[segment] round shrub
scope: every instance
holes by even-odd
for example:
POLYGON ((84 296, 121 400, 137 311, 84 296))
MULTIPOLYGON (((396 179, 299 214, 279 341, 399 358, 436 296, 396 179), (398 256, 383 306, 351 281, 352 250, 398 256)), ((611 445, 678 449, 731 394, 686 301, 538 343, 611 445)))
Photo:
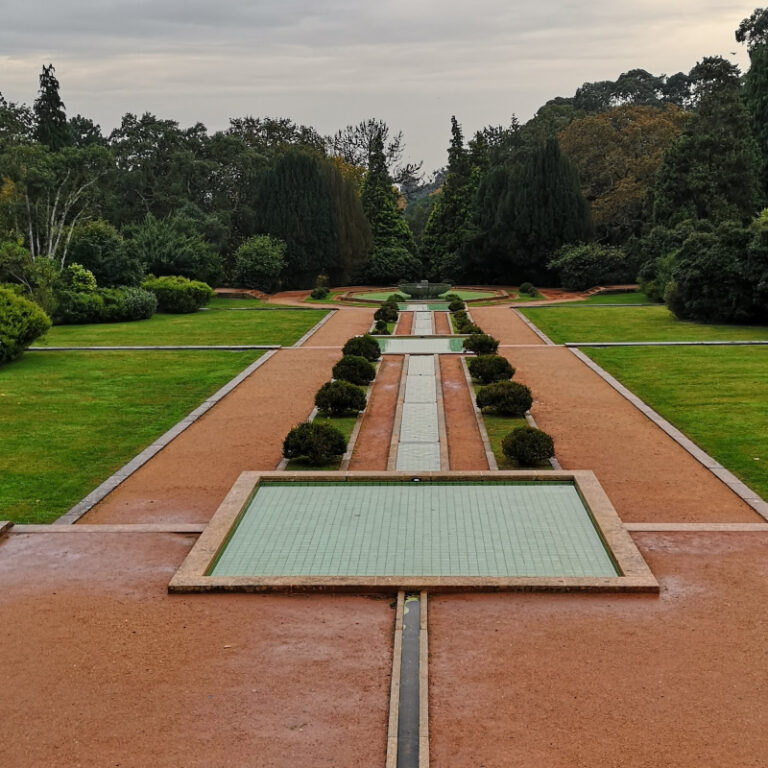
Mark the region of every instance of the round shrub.
POLYGON ((171 276, 155 277, 151 275, 143 282, 142 287, 155 295, 158 302, 158 308, 160 312, 177 314, 184 313, 193 313, 209 302, 213 295, 213 291, 210 286, 203 282, 190 280, 180 276, 171 276))
POLYGON ((103 301, 103 307, 100 322, 111 322, 134 321, 150 318, 156 312, 158 301, 154 294, 144 289, 132 287, 103 289, 99 291, 103 301))
POLYGON ((474 333, 464 340, 463 346, 465 350, 472 352, 478 355, 487 355, 496 353, 499 345, 499 341, 489 335, 481 333, 474 333))
POLYGON ((468 315, 465 309, 461 309, 453 312, 453 317, 457 324, 463 322, 468 321, 468 315))
POLYGON ((504 437, 502 441, 502 450, 505 456, 523 466, 534 467, 544 462, 554 455, 554 444, 551 436, 540 430, 527 426, 520 426, 504 437))
POLYGON ((462 300, 459 294, 452 292, 450 292, 443 295, 442 298, 443 299, 450 302, 457 300, 461 301, 462 300))
POLYGON ((337 362, 332 371, 334 379, 346 381, 356 385, 366 386, 375 378, 375 368, 365 357, 350 355, 343 357, 337 362))
POLYGON ((45 333, 50 327, 51 323, 49 318, 38 305, 5 288, 0 288, 0 364, 11 361, 17 357, 37 338, 45 333))
POLYGON ((483 330, 478 326, 467 319, 463 322, 458 324, 458 331, 462 334, 479 335, 483 334, 483 330))
POLYGON ((498 355, 481 355, 467 360, 467 364, 471 377, 484 385, 500 381, 511 379, 515 371, 507 359, 498 355))
POLYGON ((512 381, 507 380, 496 382, 480 388, 477 393, 476 398, 477 405, 480 409, 491 408, 499 415, 515 417, 522 417, 530 408, 533 401, 530 389, 526 386, 512 381))
POLYGON ((318 286, 311 291, 310 296, 313 299, 319 300, 324 299, 330 294, 330 289, 325 286, 318 286))
POLYGON ((374 319, 377 321, 382 320, 385 322, 396 322, 398 315, 398 311, 396 306, 384 304, 379 308, 378 308, 374 314, 374 319))
POLYGON ((364 390, 359 386, 343 380, 338 380, 325 383, 315 395, 315 404, 320 411, 331 416, 341 416, 351 412, 358 413, 366 408, 366 398, 364 390))
POLYGON ((455 299, 450 302, 448 307, 449 311, 453 313, 460 311, 465 310, 466 306, 465 302, 460 299, 455 299))
POLYGON ((376 334, 381 335, 390 335, 390 331, 388 330, 387 323, 383 321, 376 321, 375 327, 374 329, 376 334))
POLYGON ((305 422, 293 428, 284 439, 283 448, 283 456, 289 459, 307 457, 313 465, 324 465, 332 458, 343 454, 346 450, 347 442, 343 434, 336 428, 328 424, 316 424, 312 422, 305 422))
POLYGON ((518 289, 518 293, 525 295, 531 296, 535 296, 537 292, 536 288, 529 282, 523 282, 518 289))
POLYGON ((104 299, 100 292, 96 291, 90 292, 78 292, 71 290, 57 291, 57 304, 53 318, 56 325, 100 323, 104 314, 104 299))
POLYGON ((345 343, 342 349, 342 353, 345 357, 349 355, 363 357, 367 360, 373 362, 377 360, 381 357, 381 351, 378 342, 369 334, 352 337, 345 343))

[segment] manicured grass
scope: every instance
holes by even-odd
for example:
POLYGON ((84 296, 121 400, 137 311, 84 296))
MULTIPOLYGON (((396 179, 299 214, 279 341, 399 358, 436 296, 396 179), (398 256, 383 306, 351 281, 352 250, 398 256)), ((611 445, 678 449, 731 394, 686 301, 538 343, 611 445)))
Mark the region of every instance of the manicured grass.
POLYGON ((717 460, 765 498, 768 494, 768 400, 765 383, 768 379, 768 349, 761 347, 739 348, 649 348, 605 348, 584 350, 600 365, 612 374, 717 460))
POLYGON ((508 469, 519 469, 517 462, 512 461, 505 456, 502 451, 501 444, 504 437, 517 427, 527 425, 525 418, 516 418, 501 416, 489 413, 483 413, 483 417, 486 429, 492 449, 498 465, 499 469, 503 470, 508 469))
POLYGON ((133 322, 71 326, 57 326, 51 329, 46 336, 37 342, 38 346, 107 345, 225 345, 254 344, 292 345, 327 314, 322 310, 268 311, 244 312, 209 310, 191 314, 175 315, 158 314, 147 320, 133 322))
POLYGON ((463 300, 474 299, 486 299, 494 297, 495 293, 491 291, 473 290, 459 290, 453 289, 447 292, 449 293, 456 294, 463 300))
POLYGON ((261 307, 266 306, 266 302, 259 299, 251 298, 229 298, 213 297, 206 306, 210 309, 217 309, 248 308, 261 307))
MULTIPOLYGON (((336 471, 340 468, 342 457, 340 456, 332 461, 322 465, 312 465, 307 458, 290 459, 286 467, 287 470, 300 471, 336 471)), ((328 424, 340 430, 344 435, 348 443, 357 420, 357 415, 352 416, 336 417, 316 417, 313 423, 319 423, 328 424)))
POLYGON ((336 303, 339 299, 345 292, 331 292, 326 298, 320 299, 315 299, 310 296, 307 297, 304 301, 308 303, 319 304, 329 304, 336 303))
POLYGON ((0 475, 0 519, 32 523, 48 523, 58 517, 262 354, 251 352, 72 352, 26 353, 21 359, 0 368, 0 475))
POLYGON ((589 297, 584 301, 578 303, 585 304, 640 304, 653 303, 643 292, 628 292, 630 293, 607 294, 600 294, 589 297))
MULTIPOLYGON (((494 293, 490 291, 474 290, 458 290, 452 289, 446 293, 457 294, 462 300, 473 299, 485 299, 495 297, 494 293)), ((359 297, 374 301, 386 301, 390 296, 398 294, 405 295, 402 292, 394 291, 388 292, 369 292, 357 294, 359 297)), ((434 300, 423 300, 427 302, 434 300)), ((412 300, 417 302, 417 299, 412 300)))
POLYGON ((552 306, 526 308, 521 310, 527 317, 556 343, 575 342, 638 341, 768 340, 768 328, 756 326, 718 325, 700 324, 679 320, 664 306, 637 307, 629 306, 617 308, 605 307, 552 306))

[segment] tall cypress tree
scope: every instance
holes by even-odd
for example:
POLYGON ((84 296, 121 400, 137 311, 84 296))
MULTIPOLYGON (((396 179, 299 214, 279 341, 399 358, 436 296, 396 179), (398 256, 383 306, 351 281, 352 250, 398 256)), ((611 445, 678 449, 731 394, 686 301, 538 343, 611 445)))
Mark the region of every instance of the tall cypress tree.
POLYGON ((760 154, 752 132, 749 116, 742 97, 738 68, 719 57, 711 57, 698 64, 691 73, 696 76, 697 90, 700 95, 698 109, 677 140, 669 149, 659 170, 654 194, 653 223, 672 227, 687 219, 708 219, 714 224, 729 220, 749 221, 759 209, 762 195, 759 182, 760 154))
POLYGON ((55 75, 55 67, 51 65, 43 66, 39 79, 40 86, 38 98, 34 102, 33 109, 36 121, 35 139, 39 142, 47 146, 54 152, 72 143, 71 130, 67 120, 65 108, 59 93, 59 82, 55 75))
POLYGON ((469 154, 465 148, 461 126, 453 115, 451 119, 451 140, 448 152, 448 164, 445 182, 424 229, 422 241, 422 258, 429 263, 430 274, 437 278, 449 276, 455 279, 459 277, 456 271, 462 271, 459 255, 463 249, 468 237, 472 199, 474 190, 472 170, 469 154))

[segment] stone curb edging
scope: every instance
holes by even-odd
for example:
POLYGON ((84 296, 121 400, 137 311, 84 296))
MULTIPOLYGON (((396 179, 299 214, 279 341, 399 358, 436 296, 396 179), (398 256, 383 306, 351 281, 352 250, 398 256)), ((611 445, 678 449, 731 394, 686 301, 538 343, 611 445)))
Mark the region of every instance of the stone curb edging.
POLYGON ((527 327, 533 332, 547 345, 556 346, 553 341, 536 326, 516 308, 512 307, 513 313, 520 318, 527 327))
POLYGON ((189 345, 119 346, 67 346, 45 347, 30 347, 24 351, 38 352, 85 351, 191 351, 195 350, 210 351, 237 351, 260 350, 276 350, 281 349, 281 345, 189 345))
POLYGON ((403 624, 405 595, 404 591, 398 591, 393 642, 393 659, 391 676, 386 757, 386 768, 397 768, 398 734, 400 689, 402 654, 403 624))
POLYGON ((630 532, 640 533, 644 532, 669 533, 717 533, 740 532, 768 532, 768 523, 624 523, 626 530, 630 532))
POLYGON ((435 382, 436 402, 438 425, 438 439, 440 463, 440 467, 441 471, 448 471, 450 467, 447 430, 442 383, 442 374, 440 364, 440 356, 436 354, 433 356, 435 371, 435 382))
POLYGON ((492 449, 482 414, 476 403, 473 393, 474 392, 470 373, 469 372, 465 357, 461 357, 461 362, 467 385, 469 395, 476 421, 480 434, 490 471, 498 471, 498 464, 492 449))
POLYGON ((85 524, 69 526, 58 526, 42 524, 22 524, 14 525, 10 532, 14 534, 37 534, 42 533, 67 534, 72 532, 81 533, 163 533, 186 534, 199 534, 203 532, 208 523, 166 523, 158 524, 140 523, 138 524, 85 524))
POLYGON ((661 429, 682 448, 720 480, 758 514, 768 521, 768 503, 738 478, 703 450, 632 392, 577 348, 570 348, 571 352, 588 367, 661 429))
POLYGON ((312 336, 340 310, 334 308, 329 310, 325 317, 324 317, 314 326, 297 341, 291 346, 294 348, 300 347, 312 336))
POLYGON ((194 423, 273 356, 277 353, 279 348, 270 350, 228 382, 204 402, 108 478, 71 509, 54 521, 52 525, 73 525, 116 488, 194 423))

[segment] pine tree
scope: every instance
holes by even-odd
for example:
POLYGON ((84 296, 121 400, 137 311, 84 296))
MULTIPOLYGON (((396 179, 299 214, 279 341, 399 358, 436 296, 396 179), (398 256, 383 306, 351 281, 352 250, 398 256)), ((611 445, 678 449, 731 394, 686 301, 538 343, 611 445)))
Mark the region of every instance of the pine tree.
POLYGON ((52 64, 43 67, 39 78, 40 86, 39 95, 34 104, 33 109, 36 121, 35 139, 39 142, 47 146, 54 152, 72 144, 71 130, 67 120, 65 108, 59 93, 59 83, 55 75, 55 69, 52 64))
POLYGON ((672 227, 687 219, 708 219, 714 224, 730 220, 747 222, 759 209, 762 196, 759 183, 760 154, 751 129, 749 117, 742 96, 738 68, 719 58, 705 59, 693 70, 700 73, 699 85, 700 99, 698 109, 677 141, 670 147, 659 170, 654 195, 653 223, 672 227))
POLYGON ((751 65, 744 82, 744 100, 750 115, 753 133, 761 155, 761 181, 764 197, 768 199, 768 9, 759 8, 748 18, 743 20, 736 32, 736 41, 747 44, 751 65))

